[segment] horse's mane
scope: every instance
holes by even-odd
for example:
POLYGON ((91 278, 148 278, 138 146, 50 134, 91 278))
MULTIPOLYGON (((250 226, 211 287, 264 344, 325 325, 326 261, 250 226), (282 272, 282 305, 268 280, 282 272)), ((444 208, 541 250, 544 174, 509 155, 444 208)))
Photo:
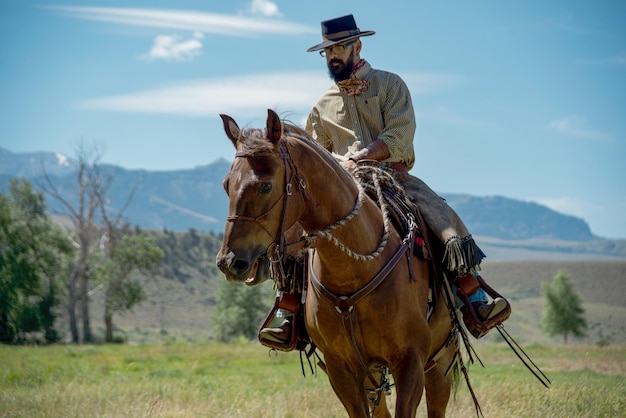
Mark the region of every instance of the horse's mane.
POLYGON ((337 160, 333 157, 331 153, 318 142, 311 137, 305 130, 295 125, 285 121, 283 121, 283 136, 287 136, 295 138, 307 144, 311 147, 315 149, 317 153, 328 161, 333 161, 333 163, 338 164, 337 160))
MULTIPOLYGON (((260 158, 276 152, 274 146, 271 142, 267 141, 267 134, 266 129, 256 128, 244 128, 241 133, 241 152, 250 157, 255 157, 260 158)), ((328 151, 316 141, 302 128, 290 122, 283 120, 283 138, 288 137, 294 138, 305 143, 316 150, 316 152, 325 158, 329 158, 336 162, 336 161, 328 151)))
POLYGON ((266 156, 274 152, 273 144, 267 140, 265 129, 253 128, 244 128, 241 132, 241 137, 239 142, 241 145, 240 153, 241 152, 250 157, 257 157, 266 156))

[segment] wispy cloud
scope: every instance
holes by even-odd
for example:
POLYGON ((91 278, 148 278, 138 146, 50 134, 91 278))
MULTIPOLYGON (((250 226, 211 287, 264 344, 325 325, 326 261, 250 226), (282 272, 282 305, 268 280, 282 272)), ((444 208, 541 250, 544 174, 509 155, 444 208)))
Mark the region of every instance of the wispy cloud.
POLYGON ((564 135, 580 138, 594 140, 606 140, 612 137, 608 134, 603 132, 591 130, 585 128, 586 122, 586 118, 582 116, 574 115, 564 118, 552 121, 547 124, 547 128, 564 135))
POLYGON ((160 59, 168 61, 190 61, 201 54, 202 46, 202 40, 205 36, 200 32, 195 32, 190 39, 183 39, 177 35, 160 35, 155 38, 151 50, 147 53, 142 55, 138 58, 146 60, 153 60, 160 59))
POLYGON ((63 15, 73 18, 127 25, 157 28, 172 29, 232 36, 247 37, 263 35, 282 34, 296 35, 318 33, 317 28, 280 19, 268 18, 279 16, 278 8, 272 11, 273 3, 266 1, 253 1, 249 9, 256 12, 255 16, 230 15, 192 11, 161 9, 132 8, 92 7, 54 6, 49 7, 63 15))
MULTIPOLYGON (((135 113, 169 114, 196 117, 216 116, 219 112, 246 112, 251 111, 257 114, 259 109, 270 107, 279 107, 287 111, 302 112, 307 115, 311 107, 331 83, 324 70, 282 73, 248 74, 236 77, 191 81, 142 91, 85 100, 78 105, 83 109, 135 113)), ((438 90, 460 82, 460 77, 445 75, 410 73, 403 76, 410 81, 411 93, 438 90)), ((454 115, 448 108, 438 108, 419 115, 441 122, 457 124, 475 124, 476 122, 454 115)))
POLYGON ((265 0, 252 0, 250 4, 246 10, 246 13, 257 15, 267 16, 271 17, 276 16, 280 16, 282 15, 278 9, 278 6, 273 2, 265 0))
POLYGON ((259 109, 274 108, 278 110, 307 114, 311 106, 330 83, 328 77, 321 72, 272 73, 220 79, 191 81, 185 83, 126 94, 87 100, 78 105, 84 109, 134 113, 165 114, 195 117, 213 117, 221 113, 249 114, 258 115, 259 109))

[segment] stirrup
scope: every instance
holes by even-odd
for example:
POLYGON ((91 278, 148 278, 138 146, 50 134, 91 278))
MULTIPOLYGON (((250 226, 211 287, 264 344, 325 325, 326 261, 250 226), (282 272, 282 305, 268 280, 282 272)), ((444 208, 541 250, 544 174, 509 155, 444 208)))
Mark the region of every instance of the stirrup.
POLYGON ((259 332, 260 338, 274 342, 281 343, 286 343, 291 335, 293 317, 285 317, 279 326, 268 328, 261 328, 259 332))
POLYGON ((465 314, 463 315, 466 328, 475 338, 479 339, 486 335, 489 331, 508 319, 511 313, 511 306, 507 299, 501 295, 488 285, 480 275, 474 276, 472 273, 458 279, 457 294, 462 301, 464 305, 465 314), (500 312, 488 320, 484 320, 478 315, 469 299, 468 294, 472 294, 481 287, 492 299, 501 298, 506 302, 506 307, 500 312))
POLYGON ((296 347, 298 340, 296 331, 298 318, 297 317, 301 306, 296 295, 287 293, 282 293, 281 295, 276 296, 274 304, 258 331, 258 339, 261 344, 270 348, 282 351, 291 351, 296 347), (287 339, 283 342, 276 341, 266 338, 262 335, 262 331, 270 326, 271 322, 276 318, 276 314, 279 309, 292 313, 291 332, 287 339))

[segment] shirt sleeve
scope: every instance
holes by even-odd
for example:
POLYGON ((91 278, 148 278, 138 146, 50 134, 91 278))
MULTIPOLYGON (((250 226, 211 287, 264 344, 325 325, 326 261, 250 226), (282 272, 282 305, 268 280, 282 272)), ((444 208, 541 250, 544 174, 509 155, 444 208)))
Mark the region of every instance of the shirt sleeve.
POLYGON ((387 92, 382 105, 382 113, 384 121, 383 125, 384 127, 377 139, 382 139, 388 147, 390 154, 389 161, 403 161, 410 170, 413 167, 415 159, 413 141, 416 128, 416 124, 414 111, 409 90, 403 80, 398 76, 394 74, 389 75, 387 88, 380 89, 387 92))
POLYGON ((321 145, 328 150, 332 150, 332 139, 326 135, 322 125, 322 120, 319 111, 315 105, 310 112, 308 116, 305 129, 308 134, 321 145))

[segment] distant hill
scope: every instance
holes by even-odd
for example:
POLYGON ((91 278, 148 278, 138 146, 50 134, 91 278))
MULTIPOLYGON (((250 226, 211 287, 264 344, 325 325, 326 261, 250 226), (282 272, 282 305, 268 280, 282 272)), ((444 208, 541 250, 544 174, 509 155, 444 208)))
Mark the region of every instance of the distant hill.
POLYGON ((72 165, 72 160, 63 154, 50 152, 13 153, 1 147, 0 148, 0 175, 7 175, 11 177, 23 177, 29 179, 34 177, 42 172, 42 167, 45 167, 47 173, 52 176, 62 176, 71 174, 75 171, 72 165))
POLYGON ((538 238, 580 241, 590 240, 595 238, 586 222, 582 219, 567 215, 561 214, 537 203, 520 201, 499 196, 485 197, 478 197, 461 194, 443 194, 449 205, 453 207, 474 234, 488 236, 503 239, 534 239, 538 238))
MULTIPOLYGON (((228 200, 222 188, 222 181, 230 166, 226 160, 219 160, 207 165, 187 170, 165 171, 129 170, 116 166, 103 164, 101 168, 104 175, 113 177, 109 198, 114 209, 122 207, 129 197, 132 190, 136 187, 131 203, 124 213, 131 224, 150 229, 165 229, 183 231, 193 228, 202 231, 222 232, 228 208, 228 200)), ((58 188, 66 191, 69 200, 74 189, 75 177, 74 160, 57 153, 13 153, 0 147, 0 191, 6 192, 9 178, 21 176, 36 184, 43 174, 42 166, 58 188)), ((52 213, 61 212, 61 208, 55 200, 46 199, 52 213)))
MULTIPOLYGON (((110 193, 110 203, 118 208, 124 205, 131 191, 136 186, 135 193, 125 215, 131 224, 147 229, 183 231, 194 228, 199 231, 222 233, 228 208, 228 199, 222 188, 222 181, 229 169, 231 163, 222 159, 207 165, 185 170, 165 171, 130 170, 111 165, 102 165, 102 171, 114 178, 110 193)), ((462 194, 441 194, 460 215, 474 235, 494 238, 501 241, 554 240, 589 243, 601 240, 592 234, 587 223, 582 219, 556 212, 542 205, 499 196, 479 197, 462 194)), ((72 159, 57 153, 16 153, 0 148, 0 190, 6 192, 8 179, 21 175, 35 183, 41 178, 42 166, 59 188, 71 194, 75 181, 72 159)), ((51 212, 61 211, 56 201, 47 200, 51 212)), ((618 246, 618 254, 626 254, 622 241, 618 246)), ((614 248, 609 251, 615 253, 614 248)))

